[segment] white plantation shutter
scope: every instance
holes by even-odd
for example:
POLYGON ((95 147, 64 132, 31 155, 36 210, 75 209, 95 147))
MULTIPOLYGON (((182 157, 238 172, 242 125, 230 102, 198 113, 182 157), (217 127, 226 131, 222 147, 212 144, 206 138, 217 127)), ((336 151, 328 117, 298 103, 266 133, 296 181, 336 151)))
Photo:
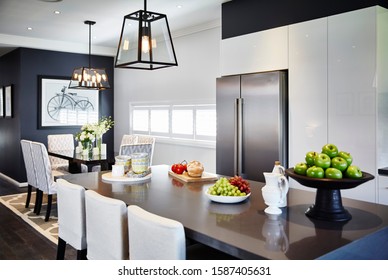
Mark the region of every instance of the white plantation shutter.
POLYGON ((131 115, 130 130, 130 134, 145 134, 155 136, 160 136, 169 139, 181 139, 199 141, 206 141, 215 142, 216 136, 216 104, 170 104, 168 105, 162 104, 142 105, 130 104, 130 111, 131 115))

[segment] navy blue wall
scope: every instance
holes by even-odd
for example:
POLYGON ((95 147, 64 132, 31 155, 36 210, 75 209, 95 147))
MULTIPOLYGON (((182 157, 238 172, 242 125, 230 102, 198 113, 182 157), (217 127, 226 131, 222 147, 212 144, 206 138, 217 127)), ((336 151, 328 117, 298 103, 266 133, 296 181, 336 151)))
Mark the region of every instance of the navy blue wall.
MULTIPOLYGON (((13 100, 14 118, 0 118, 0 172, 10 177, 19 182, 26 182, 25 170, 20 145, 20 139, 27 139, 41 142, 47 145, 47 134, 69 133, 74 134, 79 131, 80 127, 65 128, 47 128, 39 129, 38 122, 39 95, 38 84, 38 76, 57 76, 70 77, 74 68, 88 65, 88 55, 60 52, 24 48, 20 48, 0 58, 0 86, 4 85, 13 84, 13 100)), ((92 56, 92 67, 105 68, 110 82, 111 89, 99 92, 100 116, 113 116, 113 104, 114 92, 113 88, 114 72, 114 58, 103 56, 92 56)), ((113 128, 104 137, 103 141, 108 144, 108 152, 113 152, 113 128)))
POLYGON ((384 0, 327 0, 323 1, 305 0, 233 0, 222 4, 222 39, 224 39, 287 25, 319 18, 351 11, 377 5, 388 8, 388 1, 384 0))

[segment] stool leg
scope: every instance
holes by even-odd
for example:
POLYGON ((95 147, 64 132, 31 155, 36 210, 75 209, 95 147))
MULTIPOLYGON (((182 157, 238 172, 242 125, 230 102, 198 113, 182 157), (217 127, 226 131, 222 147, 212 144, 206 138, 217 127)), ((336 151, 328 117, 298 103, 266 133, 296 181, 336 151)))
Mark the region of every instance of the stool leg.
POLYGON ((65 241, 59 237, 58 238, 57 255, 57 260, 64 260, 65 253, 66 247, 66 241, 65 241))

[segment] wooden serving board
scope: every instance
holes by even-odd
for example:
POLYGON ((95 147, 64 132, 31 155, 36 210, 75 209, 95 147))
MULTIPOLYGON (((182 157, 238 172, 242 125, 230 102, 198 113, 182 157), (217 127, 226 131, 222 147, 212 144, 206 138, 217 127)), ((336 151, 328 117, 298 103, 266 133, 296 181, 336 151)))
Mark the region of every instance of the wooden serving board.
POLYGON ((181 181, 186 182, 203 182, 214 181, 218 180, 218 176, 215 174, 204 172, 203 173, 201 177, 191 177, 185 172, 182 174, 177 174, 169 170, 169 175, 181 181))

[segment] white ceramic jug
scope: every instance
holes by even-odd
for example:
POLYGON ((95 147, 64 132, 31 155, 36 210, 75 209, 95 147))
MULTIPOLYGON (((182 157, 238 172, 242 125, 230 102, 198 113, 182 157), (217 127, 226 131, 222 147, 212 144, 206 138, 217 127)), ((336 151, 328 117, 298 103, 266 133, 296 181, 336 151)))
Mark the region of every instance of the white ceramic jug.
POLYGON ((285 176, 281 174, 275 173, 263 172, 266 184, 262 189, 262 193, 264 200, 265 204, 269 206, 265 210, 266 213, 271 214, 281 214, 282 212, 280 208, 279 208, 282 203, 286 200, 286 195, 288 191, 289 187, 288 182, 285 176))

